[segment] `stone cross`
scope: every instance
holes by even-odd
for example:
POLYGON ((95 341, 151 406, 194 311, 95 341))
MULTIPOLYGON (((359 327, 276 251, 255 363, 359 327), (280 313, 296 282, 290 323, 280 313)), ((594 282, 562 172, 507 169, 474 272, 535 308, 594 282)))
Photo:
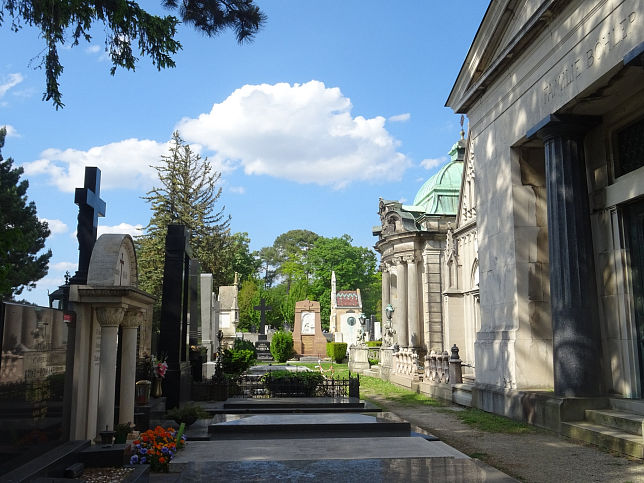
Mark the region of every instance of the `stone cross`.
POLYGON ((78 270, 70 282, 74 284, 85 284, 87 281, 87 273, 92 251, 97 238, 98 216, 105 216, 106 203, 100 198, 100 169, 96 167, 85 167, 84 188, 76 188, 74 201, 79 207, 77 233, 77 237, 79 244, 79 257, 78 270))
POLYGON ((254 309, 260 311, 260 334, 265 334, 265 315, 267 311, 272 310, 272 307, 268 306, 266 306, 264 298, 260 298, 260 305, 254 306, 254 309))

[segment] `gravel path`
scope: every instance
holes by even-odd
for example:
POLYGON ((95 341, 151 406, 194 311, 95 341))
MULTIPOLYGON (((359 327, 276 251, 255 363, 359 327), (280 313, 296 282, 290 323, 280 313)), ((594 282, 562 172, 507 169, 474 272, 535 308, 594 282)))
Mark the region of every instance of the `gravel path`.
POLYGON ((449 445, 496 468, 521 481, 533 483, 602 482, 644 482, 644 462, 612 455, 593 447, 575 443, 544 430, 539 430, 534 433, 516 435, 512 434, 483 432, 461 423, 454 414, 458 407, 437 409, 430 406, 411 405, 401 404, 377 395, 365 395, 374 402, 398 416, 436 436, 449 445))

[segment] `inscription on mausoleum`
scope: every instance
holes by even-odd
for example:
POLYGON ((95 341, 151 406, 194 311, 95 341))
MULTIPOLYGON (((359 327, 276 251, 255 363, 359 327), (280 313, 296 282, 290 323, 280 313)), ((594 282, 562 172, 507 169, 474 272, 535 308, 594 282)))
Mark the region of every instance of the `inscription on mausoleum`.
POLYGON ((628 15, 619 17, 615 20, 609 20, 610 24, 608 28, 601 29, 601 33, 595 37, 585 41, 586 45, 581 55, 569 55, 555 70, 556 74, 543 82, 543 105, 548 104, 563 96, 565 90, 574 83, 588 70, 601 61, 612 51, 620 47, 622 43, 636 27, 634 22, 639 21, 637 13, 633 11, 628 15))

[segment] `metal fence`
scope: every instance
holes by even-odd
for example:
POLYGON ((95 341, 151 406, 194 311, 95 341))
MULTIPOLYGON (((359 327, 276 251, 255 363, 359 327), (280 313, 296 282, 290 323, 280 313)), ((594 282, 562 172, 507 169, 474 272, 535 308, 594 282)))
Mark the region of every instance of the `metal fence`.
POLYGON ((237 379, 228 383, 228 398, 264 398, 287 397, 322 397, 339 398, 354 397, 359 398, 359 376, 350 376, 346 379, 340 378, 327 378, 315 384, 297 381, 291 381, 287 382, 272 380, 269 373, 266 377, 260 376, 241 376, 237 379))

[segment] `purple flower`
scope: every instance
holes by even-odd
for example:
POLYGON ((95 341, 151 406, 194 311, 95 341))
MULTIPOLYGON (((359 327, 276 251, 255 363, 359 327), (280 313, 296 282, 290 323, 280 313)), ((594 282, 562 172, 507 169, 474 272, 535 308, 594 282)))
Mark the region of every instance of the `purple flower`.
POLYGON ((140 461, 142 463, 140 464, 145 464, 147 461, 146 457, 142 457, 140 461))
POLYGON ((136 455, 132 455, 130 459, 130 464, 137 464, 139 462, 139 458, 138 455, 134 454, 136 455))
POLYGON ((140 451, 141 454, 145 455, 147 452, 148 451, 147 448, 141 448, 140 451))

